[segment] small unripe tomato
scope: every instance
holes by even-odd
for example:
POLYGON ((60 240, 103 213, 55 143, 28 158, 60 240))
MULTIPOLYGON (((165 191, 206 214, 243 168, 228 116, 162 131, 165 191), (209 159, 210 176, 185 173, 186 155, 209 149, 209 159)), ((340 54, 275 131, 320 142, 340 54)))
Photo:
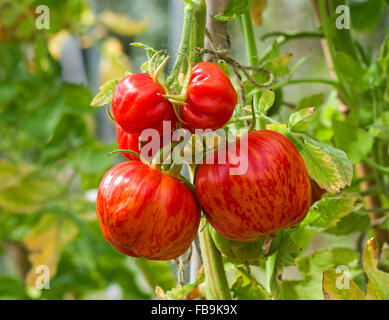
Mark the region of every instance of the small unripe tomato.
POLYGON ((170 102, 160 95, 165 94, 164 90, 156 83, 152 79, 149 74, 143 73, 134 73, 122 79, 117 85, 115 89, 112 101, 112 109, 115 120, 125 131, 130 133, 139 132, 145 129, 154 128, 161 132, 163 121, 171 121, 172 129, 176 122, 175 116, 170 102))
POLYGON ((128 161, 117 164, 107 172, 100 183, 96 203, 97 215, 103 235, 112 246, 121 252, 134 257, 143 257, 153 260, 167 260, 176 258, 184 253, 188 249, 196 234, 200 219, 200 210, 190 189, 174 178, 158 170, 139 161, 128 161))
MULTIPOLYGON (((239 175, 231 175, 229 169, 240 165, 233 163, 229 151, 226 155, 227 163, 205 163, 200 165, 196 173, 195 182, 196 194, 200 203, 206 211, 208 221, 216 230, 229 239, 245 242, 255 241, 265 235, 274 233, 286 228, 296 226, 304 219, 310 207, 311 195, 311 188, 307 169, 301 156, 293 144, 285 137, 279 133, 268 130, 262 130, 248 134, 248 151, 243 154, 239 153, 241 140, 237 140, 235 148, 241 161, 247 161, 247 172, 239 175)), ((227 148, 220 148, 218 152, 218 156, 226 152, 227 148)))
POLYGON ((231 117, 237 102, 237 94, 230 80, 219 66, 213 63, 207 62, 201 62, 193 67, 191 76, 187 90, 187 96, 186 105, 181 105, 181 115, 184 121, 194 128, 207 129, 215 129, 223 127, 227 123, 231 117))

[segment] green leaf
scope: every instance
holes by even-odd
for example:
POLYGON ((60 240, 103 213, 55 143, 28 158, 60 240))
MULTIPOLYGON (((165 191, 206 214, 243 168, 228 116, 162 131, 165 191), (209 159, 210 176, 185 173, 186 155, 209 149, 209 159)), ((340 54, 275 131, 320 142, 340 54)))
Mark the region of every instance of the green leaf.
POLYGON ((366 80, 364 76, 365 70, 361 65, 350 56, 342 52, 338 52, 335 57, 334 61, 336 69, 339 71, 343 79, 346 80, 353 89, 358 92, 363 92, 369 89, 369 84, 366 80))
POLYGON ((380 229, 387 230, 389 230, 389 217, 386 217, 380 224, 380 229))
POLYGON ((265 237, 257 241, 247 243, 231 240, 225 237, 218 232, 211 226, 209 226, 209 231, 214 242, 218 250, 226 257, 230 258, 235 263, 247 263, 253 265, 259 265, 263 260, 265 255, 262 250, 262 246, 266 238, 265 237))
POLYGON ((334 120, 333 122, 334 138, 336 147, 337 147, 344 151, 353 164, 356 164, 362 161, 370 152, 372 148, 374 140, 369 134, 369 133, 358 127, 345 122, 334 120))
POLYGON ((369 279, 366 290, 366 295, 367 299, 378 300, 389 300, 389 273, 382 271, 377 268, 378 264, 378 250, 374 239, 372 239, 367 242, 362 258, 363 267, 368 278, 369 279))
POLYGON ((157 50, 145 44, 138 42, 134 42, 129 44, 132 46, 139 47, 145 49, 147 53, 148 58, 150 59, 157 51, 157 50))
POLYGON ((26 300, 31 298, 26 294, 26 293, 24 285, 21 281, 16 278, 4 275, 0 275, 0 284, 1 282, 0 291, 0 299, 3 300, 26 300))
POLYGON ((288 53, 286 53, 268 62, 264 65, 265 68, 271 71, 276 78, 279 77, 283 76, 289 73, 289 70, 288 65, 292 58, 292 54, 288 53))
POLYGON ((164 298, 168 299, 169 300, 184 300, 187 295, 196 288, 197 285, 195 284, 187 284, 181 287, 176 287, 166 292, 164 298))
POLYGON ((293 113, 290 115, 288 125, 291 130, 295 132, 302 132, 306 131, 309 122, 309 118, 313 115, 314 111, 314 107, 309 107, 311 108, 305 108, 293 113))
POLYGON ((36 272, 37 268, 38 267, 43 265, 49 267, 49 274, 50 278, 54 277, 57 271, 58 262, 64 247, 74 238, 78 231, 74 223, 68 219, 65 219, 57 214, 45 214, 23 239, 23 243, 29 252, 28 258, 31 264, 30 268, 25 280, 27 285, 33 287, 39 277, 39 273, 36 272))
POLYGON ((379 118, 375 120, 373 124, 369 127, 369 131, 368 131, 371 137, 375 138, 376 137, 384 139, 388 139, 389 137, 389 112, 384 112, 379 118))
POLYGON ((270 90, 268 90, 264 92, 260 98, 259 103, 259 109, 261 113, 266 113, 273 105, 275 100, 275 96, 274 91, 270 90))
POLYGON ((346 186, 350 186, 353 174, 353 168, 345 153, 328 145, 315 141, 307 136, 303 136, 304 146, 300 153, 304 160, 311 178, 315 180, 320 187, 331 193, 337 193, 346 186))
POLYGON ((272 44, 271 47, 266 50, 266 52, 263 57, 260 58, 260 64, 265 63, 279 56, 280 54, 279 44, 278 43, 276 39, 275 39, 272 44))
POLYGON ((274 262, 272 264, 270 271, 269 283, 272 295, 276 298, 280 296, 281 292, 282 274, 284 267, 288 266, 293 265, 295 258, 301 253, 301 248, 298 243, 294 240, 292 236, 288 230, 281 230, 273 240, 274 244, 271 245, 276 245, 276 241, 280 243, 278 249, 271 258, 274 262))
POLYGON ((97 107, 98 106, 103 106, 109 103, 111 103, 113 97, 114 91, 119 80, 121 79, 116 79, 108 81, 100 87, 100 91, 93 99, 91 103, 91 106, 97 107))
POLYGON ((266 129, 269 130, 275 131, 284 135, 287 135, 288 133, 288 129, 287 124, 279 124, 275 123, 273 124, 266 124, 266 129))
POLYGON ((18 163, 18 164, 8 161, 4 160, 0 160, 0 182, 1 180, 0 188, 0 192, 5 189, 12 186, 17 185, 24 178, 28 175, 35 171, 35 169, 32 165, 25 163, 18 163))
POLYGON ((232 296, 233 294, 233 299, 238 300, 271 300, 271 296, 263 287, 253 276, 249 275, 241 268, 237 268, 235 279, 231 286, 232 296))
POLYGON ((0 105, 5 106, 15 98, 19 94, 19 90, 18 86, 7 84, 0 84, 0 105))
POLYGON ((370 225, 370 218, 368 214, 362 210, 357 210, 359 211, 354 211, 340 219, 340 220, 336 225, 325 230, 326 233, 337 235, 345 235, 356 232, 360 232, 368 229, 370 225))
POLYGON ((335 269, 331 269, 323 273, 323 294, 326 300, 366 300, 365 296, 359 287, 344 273, 339 272, 335 269))
POLYGON ((228 8, 222 13, 219 14, 213 17, 215 19, 219 21, 224 21, 222 22, 230 21, 236 18, 240 15, 248 11, 249 9, 249 1, 247 0, 230 0, 228 8))
POLYGON ((175 287, 176 285, 175 279, 171 271, 167 262, 165 261, 155 261, 149 260, 142 258, 136 258, 135 262, 137 266, 142 272, 146 279, 149 286, 153 289, 158 286, 165 290, 169 290, 175 287))
POLYGON ((352 27, 358 30, 370 30, 374 28, 380 20, 385 6, 385 1, 381 0, 367 0, 360 2, 353 2, 350 6, 350 12, 352 27))
POLYGON ((285 299, 290 298, 291 293, 295 293, 293 299, 323 299, 322 282, 323 272, 331 268, 337 268, 340 266, 347 266, 350 272, 350 276, 356 275, 360 272, 359 261, 359 253, 349 248, 339 247, 334 247, 336 248, 324 249, 316 251, 307 256, 297 258, 296 263, 298 270, 304 279, 297 281, 285 281, 285 287, 283 283, 283 298, 285 299))
POLYGON ((389 272, 389 245, 386 243, 385 242, 382 248, 379 263, 379 269, 380 269, 386 272, 389 272))
POLYGON ((16 213, 34 213, 38 211, 49 201, 58 197, 61 191, 61 186, 54 180, 43 177, 37 174, 34 174, 23 179, 16 185, 11 186, 5 189, 0 192, 0 207, 9 212, 16 213))
POLYGON ((199 287, 200 284, 204 283, 205 278, 204 269, 205 268, 201 268, 199 273, 195 281, 195 282, 181 286, 178 285, 177 287, 173 288, 165 293, 162 288, 158 287, 158 289, 156 289, 158 296, 158 291, 163 294, 162 295, 161 299, 162 298, 170 300, 193 300, 193 299, 198 297, 198 295, 201 295, 199 287))
POLYGON ((297 110, 299 110, 305 108, 313 107, 317 107, 322 105, 324 101, 324 94, 323 94, 319 93, 321 94, 316 94, 309 96, 305 97, 299 101, 299 102, 297 105, 297 110))
MULTIPOLYGON (((386 75, 386 78, 389 79, 389 35, 387 35, 381 47, 379 61, 380 64, 382 69, 386 75)), ((387 85, 385 90, 384 97, 385 101, 389 103, 389 81, 387 81, 387 85)))
POLYGON ((347 196, 339 196, 335 197, 325 198, 316 202, 310 209, 307 216, 303 221, 303 225, 308 225, 312 227, 318 228, 323 230, 328 228, 333 227, 340 221, 340 219, 348 214, 352 211, 355 210, 360 201, 358 197, 351 195, 347 196))

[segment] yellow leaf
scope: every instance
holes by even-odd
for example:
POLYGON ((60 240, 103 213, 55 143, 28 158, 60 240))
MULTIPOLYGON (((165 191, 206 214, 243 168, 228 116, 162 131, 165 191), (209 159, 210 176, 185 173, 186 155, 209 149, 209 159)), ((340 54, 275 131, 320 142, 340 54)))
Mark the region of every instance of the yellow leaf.
POLYGON ((370 239, 367 243, 362 258, 362 263, 366 274, 369 280, 366 291, 366 298, 373 300, 389 300, 389 273, 382 271, 377 268, 378 262, 378 250, 374 239, 370 239))
POLYGON ((129 17, 125 14, 116 12, 108 11, 104 11, 100 16, 100 22, 107 28, 121 36, 132 36, 137 35, 144 32, 147 28, 148 24, 145 20, 135 21, 129 17))
POLYGON ((251 11, 251 15, 253 22, 257 25, 262 25, 263 19, 263 12, 265 9, 267 5, 267 0, 253 0, 252 5, 251 11))
POLYGON ((112 79, 122 78, 124 73, 131 68, 130 64, 130 60, 123 50, 123 46, 117 38, 112 37, 108 37, 102 44, 101 49, 100 74, 100 80, 102 84, 112 79))
POLYGON ((29 259, 31 263, 31 268, 26 277, 26 284, 29 286, 35 286, 37 279, 40 275, 39 268, 43 266, 48 268, 50 280, 56 273, 58 262, 61 252, 66 244, 75 236, 77 229, 75 225, 71 222, 62 218, 56 214, 46 214, 41 219, 39 223, 24 237, 23 242, 29 252, 29 259))
POLYGON ((345 273, 338 273, 336 269, 331 269, 323 273, 323 293, 326 300, 366 300, 365 296, 360 289, 353 280, 349 279, 345 273))
POLYGON ((0 191, 17 184, 25 177, 35 171, 35 169, 31 164, 25 163, 16 164, 12 162, 4 160, 0 160, 0 180, 1 182, 0 187, 0 191))

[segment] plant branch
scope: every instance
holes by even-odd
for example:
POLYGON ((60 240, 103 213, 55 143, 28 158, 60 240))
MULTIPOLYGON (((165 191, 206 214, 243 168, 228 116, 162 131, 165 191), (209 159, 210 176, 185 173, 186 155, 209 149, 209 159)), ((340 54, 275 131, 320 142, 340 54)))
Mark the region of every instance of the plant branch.
MULTIPOLYGON (((199 231, 199 237, 206 282, 207 286, 208 295, 207 299, 224 300, 231 300, 231 295, 228 284, 225 272, 222 258, 221 254, 216 247, 208 230, 208 226, 206 226, 203 231, 199 231)), ((203 229, 205 223, 207 223, 203 217, 200 226, 200 230, 203 229)))
POLYGON ((193 17, 194 13, 194 5, 192 1, 186 1, 185 4, 184 15, 184 19, 182 33, 176 61, 173 67, 172 71, 167 80, 167 86, 171 86, 173 82, 175 82, 178 77, 179 73, 183 66, 186 62, 184 55, 188 55, 190 48, 190 41, 193 17))
POLYGON ((309 31, 305 31, 303 32, 288 33, 282 32, 272 32, 265 34, 261 37, 261 41, 263 41, 269 38, 274 37, 280 37, 281 39, 278 43, 280 46, 288 41, 298 39, 315 38, 319 38, 319 39, 324 37, 324 35, 322 31, 312 31, 314 32, 309 31))
MULTIPOLYGON (((248 62, 248 65, 258 67, 259 65, 259 61, 255 38, 253 26, 251 18, 250 12, 246 12, 239 17, 239 19, 243 36, 245 42, 248 62)), ((260 92, 259 92, 253 96, 253 103, 254 101, 253 107, 255 111, 259 111, 259 104, 258 104, 260 97, 260 92)), ((265 125, 262 119, 258 118, 255 124, 255 127, 262 130, 265 125)), ((251 74, 256 81, 258 80, 258 76, 255 71, 251 71, 251 74)))

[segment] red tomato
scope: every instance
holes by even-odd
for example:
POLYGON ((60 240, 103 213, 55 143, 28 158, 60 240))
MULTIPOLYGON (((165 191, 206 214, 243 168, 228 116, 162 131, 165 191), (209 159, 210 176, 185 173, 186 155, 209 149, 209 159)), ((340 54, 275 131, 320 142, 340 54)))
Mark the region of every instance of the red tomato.
MULTIPOLYGON (((148 143, 153 140, 149 137, 144 136, 145 138, 141 143, 143 151, 139 149, 140 141, 141 134, 137 133, 129 133, 123 130, 120 125, 116 124, 116 132, 117 138, 118 148, 124 150, 131 150, 140 154, 150 162, 156 154, 164 144, 163 136, 158 136, 158 144, 157 148, 153 149, 149 148, 147 150, 143 149, 148 143)), ((121 152, 125 157, 130 160, 140 160, 136 155, 129 154, 131 153, 121 152)), ((171 141, 171 131, 170 136, 167 141, 171 141)))
POLYGON ((230 80, 225 74, 222 69, 215 64, 208 62, 201 62, 193 67, 192 74, 187 91, 187 105, 181 106, 181 115, 184 121, 195 128, 208 129, 216 129, 222 127, 228 122, 232 115, 237 101, 237 94, 230 80))
POLYGON ((114 117, 118 124, 126 131, 130 133, 138 132, 148 128, 155 128, 162 133, 162 121, 170 121, 173 129, 176 122, 174 112, 169 101, 159 94, 166 94, 159 85, 153 81, 149 74, 143 73, 135 73, 123 78, 117 85, 115 89, 112 101, 112 109, 114 117))
MULTIPOLYGON (((304 219, 310 207, 311 195, 311 188, 308 173, 303 160, 295 147, 289 140, 279 133, 267 130, 262 130, 248 134, 248 154, 240 154, 240 140, 236 143, 237 156, 240 156, 241 161, 247 161, 248 166, 247 173, 240 175, 230 175, 230 168, 240 166, 231 164, 231 156, 226 156, 226 164, 203 164, 198 168, 195 180, 196 195, 206 212, 210 224, 218 231, 227 238, 243 242, 251 242, 259 239, 264 235, 274 233, 288 227, 294 227, 304 219)), ((225 153, 226 147, 218 152, 225 153)))
MULTIPOLYGON (((130 150, 131 150, 135 152, 140 153, 139 146, 139 134, 136 133, 132 134, 128 133, 121 128, 120 125, 116 124, 116 131, 118 147, 119 149, 130 150)), ((132 160, 140 160, 136 156, 129 153, 124 153, 123 151, 122 153, 127 159, 132 160)))
POLYGON ((107 241, 118 250, 130 256, 138 256, 153 260, 166 260, 175 258, 181 255, 188 249, 196 234, 200 219, 200 210, 190 189, 175 179, 139 161, 131 161, 117 164, 106 173, 100 184, 96 204, 96 209, 102 232, 107 241))

